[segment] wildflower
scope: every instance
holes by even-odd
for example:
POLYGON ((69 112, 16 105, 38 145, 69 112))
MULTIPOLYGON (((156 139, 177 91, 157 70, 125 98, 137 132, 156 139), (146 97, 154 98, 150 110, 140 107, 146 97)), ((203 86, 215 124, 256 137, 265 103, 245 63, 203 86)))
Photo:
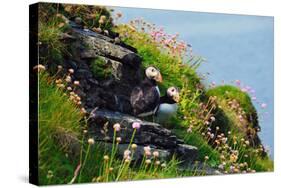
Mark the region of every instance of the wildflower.
POLYGON ((66 76, 65 81, 69 83, 71 82, 71 76, 67 75, 69 76, 66 76))
POLYGON ((158 160, 156 162, 155 160, 155 165, 158 166, 159 166, 161 162, 158 160))
POLYGON ((65 86, 64 84, 57 84, 57 87, 62 88, 62 89, 66 87, 65 86))
POLYGON ((238 158, 235 154, 231 154, 230 157, 230 161, 232 162, 236 162, 238 158))
POLYGON ((129 156, 126 160, 125 158, 125 163, 130 163, 130 158, 129 156))
POLYGON ((211 139, 213 139, 215 135, 212 133, 210 136, 211 139))
POLYGON ((127 150, 124 151, 123 159, 124 158, 125 159, 129 159, 130 157, 131 151, 127 149, 127 150))
POLYGON ((262 103, 261 105, 261 109, 262 107, 263 109, 267 107, 267 104, 266 103, 262 103))
POLYGON ((154 151, 153 154, 153 155, 155 158, 159 157, 159 152, 158 151, 154 151))
POLYGON ((67 88, 68 91, 71 91, 72 89, 69 85, 67 88))
POLYGON ((68 69, 68 71, 71 75, 72 74, 74 73, 74 69, 68 69))
POLYGON ((74 81, 74 85, 78 86, 80 83, 79 81, 74 81))
POLYGON ((205 136, 205 133, 203 132, 200 134, 203 136, 205 136))
POLYGON ((210 117, 210 120, 213 122, 216 120, 214 116, 210 117))
POLYGON ((110 167, 109 170, 109 172, 111 172, 115 169, 111 167, 110 167))
POLYGON ((205 160, 208 160, 210 158, 207 156, 205 156, 205 160))
POLYGON ((132 124, 132 128, 135 129, 139 129, 141 125, 139 122, 135 122, 132 124))
POLYGON ((108 161, 109 160, 109 156, 107 155, 106 155, 102 158, 104 158, 104 161, 108 161))
POLYGON ((132 144, 131 148, 134 150, 137 148, 137 144, 132 144))
POLYGON ((161 165, 162 168, 165 168, 166 166, 165 162, 164 164, 163 162, 161 165))
POLYGON ((118 123, 117 123, 113 125, 114 130, 117 132, 119 132, 121 129, 121 125, 118 123))
POLYGON ((85 114, 88 112, 86 111, 85 108, 82 107, 81 110, 82 113, 85 114))
POLYGON ((62 80, 60 79, 58 79, 54 82, 57 84, 63 83, 62 82, 62 80))
POLYGON ((59 71, 62 70, 63 66, 62 68, 62 65, 58 65, 57 67, 59 71))
POLYGON ((34 65, 33 70, 37 70, 38 72, 43 71, 47 70, 46 69, 46 67, 44 65, 40 64, 39 64, 35 66, 34 65))
POLYGON ((85 135, 88 131, 87 130, 83 130, 83 132, 85 135))
POLYGON ((151 160, 149 159, 148 159, 144 162, 148 165, 151 164, 151 160))
POLYGON ((88 144, 93 145, 95 142, 93 138, 89 138, 91 139, 88 139, 88 144))
POLYGON ((249 140, 246 140, 245 143, 246 145, 250 145, 250 144, 249 140))
POLYGON ((187 133, 191 133, 192 132, 192 128, 190 126, 187 130, 187 133))
POLYGON ((121 141, 121 137, 117 137, 116 140, 117 143, 120 143, 121 141))
POLYGON ((216 129, 217 130, 221 129, 217 126, 216 129))
POLYGON ((228 131, 228 135, 232 134, 231 133, 231 131, 228 131))

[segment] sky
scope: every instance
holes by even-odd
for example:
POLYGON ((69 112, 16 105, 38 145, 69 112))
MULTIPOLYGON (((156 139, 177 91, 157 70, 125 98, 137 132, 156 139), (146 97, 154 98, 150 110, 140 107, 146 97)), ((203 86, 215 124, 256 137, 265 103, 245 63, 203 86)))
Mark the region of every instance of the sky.
POLYGON ((232 84, 234 80, 240 80, 243 85, 249 86, 255 90, 257 100, 254 104, 259 114, 261 129, 260 136, 264 145, 270 150, 271 157, 273 158, 274 150, 273 136, 274 130, 274 82, 273 78, 274 68, 274 17, 239 15, 210 13, 181 11, 176 11, 149 9, 131 8, 111 7, 117 12, 122 12, 123 16, 118 23, 127 23, 131 20, 138 18, 142 18, 147 21, 155 24, 159 27, 163 27, 166 32, 170 34, 179 33, 181 39, 192 45, 193 53, 202 56, 207 59, 206 63, 201 64, 197 72, 200 74, 204 74, 208 73, 208 77, 204 84, 214 82, 219 85, 223 82, 227 84, 232 84), (266 109, 261 108, 261 103, 267 103, 266 109))

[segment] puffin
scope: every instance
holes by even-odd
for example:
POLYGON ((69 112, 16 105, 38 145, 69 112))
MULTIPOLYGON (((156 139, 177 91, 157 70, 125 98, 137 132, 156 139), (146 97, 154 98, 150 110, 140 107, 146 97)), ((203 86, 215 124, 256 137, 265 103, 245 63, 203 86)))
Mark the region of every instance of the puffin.
POLYGON ((145 117, 149 116, 154 115, 158 107, 158 106, 160 99, 160 92, 157 83, 161 83, 162 81, 162 76, 160 72, 156 67, 152 66, 148 66, 145 70, 145 77, 143 81, 139 85, 134 88, 133 89, 130 96, 130 101, 133 115, 137 116, 138 117, 145 117))
POLYGON ((180 98, 179 89, 173 86, 168 88, 165 95, 160 98, 158 108, 155 114, 155 118, 154 118, 156 122, 162 124, 167 122, 170 118, 176 114, 178 107, 178 103, 180 98))

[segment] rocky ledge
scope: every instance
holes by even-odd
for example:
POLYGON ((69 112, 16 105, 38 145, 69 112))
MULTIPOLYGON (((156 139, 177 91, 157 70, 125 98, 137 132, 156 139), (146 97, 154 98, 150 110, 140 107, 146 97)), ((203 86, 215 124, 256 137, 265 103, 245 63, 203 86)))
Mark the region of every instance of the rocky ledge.
POLYGON ((118 154, 121 158, 124 152, 128 147, 131 141, 134 130, 132 126, 133 122, 139 122, 141 126, 136 130, 135 135, 132 142, 138 145, 134 155, 135 160, 141 160, 143 157, 143 147, 147 146, 151 147, 152 151, 158 151, 160 155, 159 154, 159 159, 166 160, 170 158, 175 154, 181 161, 187 162, 191 162, 197 159, 198 151, 196 147, 185 144, 182 140, 179 139, 169 130, 156 123, 144 121, 133 116, 107 110, 95 110, 90 114, 89 125, 88 123, 90 136, 93 136, 96 141, 100 143, 105 143, 105 145, 111 148, 111 143, 113 143, 114 133, 113 124, 121 122, 121 130, 116 133, 118 137, 122 137, 118 147, 118 154))

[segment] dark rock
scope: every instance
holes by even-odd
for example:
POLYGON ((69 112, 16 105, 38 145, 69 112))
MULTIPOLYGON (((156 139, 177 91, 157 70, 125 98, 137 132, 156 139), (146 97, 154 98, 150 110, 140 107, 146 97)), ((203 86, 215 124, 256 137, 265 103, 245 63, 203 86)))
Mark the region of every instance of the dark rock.
POLYGON ((156 123, 149 122, 141 120, 135 117, 117 112, 114 112, 106 110, 97 110, 92 112, 88 123, 89 127, 89 134, 93 135, 96 141, 103 142, 107 142, 112 143, 114 135, 113 125, 116 123, 121 123, 121 131, 117 133, 121 140, 120 144, 129 144, 134 130, 132 127, 132 123, 137 121, 142 125, 136 132, 134 138, 132 142, 140 146, 145 146, 149 145, 154 147, 153 148, 161 151, 168 154, 164 156, 170 157, 175 153, 182 161, 192 161, 196 159, 198 154, 197 148, 195 147, 183 144, 177 144, 180 142, 174 134, 169 130, 156 123))

